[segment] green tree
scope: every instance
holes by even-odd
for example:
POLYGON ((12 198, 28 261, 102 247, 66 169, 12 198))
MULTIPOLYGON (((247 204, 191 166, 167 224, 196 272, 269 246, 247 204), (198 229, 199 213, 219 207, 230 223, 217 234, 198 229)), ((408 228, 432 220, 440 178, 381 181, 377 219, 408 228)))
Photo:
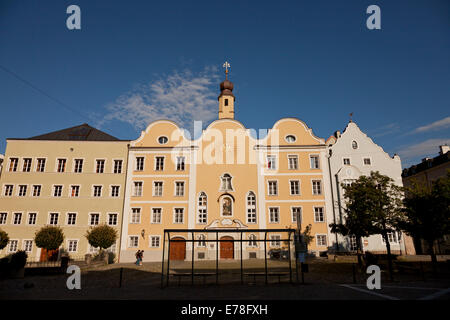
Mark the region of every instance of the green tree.
POLYGON ((437 263, 436 255, 434 251, 434 245, 435 241, 450 233, 450 170, 447 175, 435 181, 430 188, 414 180, 412 185, 406 189, 406 195, 404 201, 404 207, 405 215, 399 224, 400 228, 407 234, 418 239, 422 239, 427 243, 428 249, 433 265, 434 271, 437 263))
POLYGON ((0 250, 1 250, 6 247, 9 241, 9 237, 7 233, 5 231, 1 230, 0 231, 0 250))
POLYGON ((46 249, 47 250, 54 250, 58 249, 64 240, 64 234, 61 228, 56 226, 44 226, 40 230, 36 232, 34 241, 37 247, 46 249))
POLYGON ((96 248, 100 248, 102 250, 106 249, 112 246, 116 242, 117 236, 117 231, 113 228, 105 224, 103 225, 99 225, 92 228, 87 231, 86 237, 90 245, 96 248))
POLYGON ((337 232, 345 236, 354 234, 357 240, 358 262, 360 266, 362 264, 360 256, 361 238, 380 233, 385 241, 388 258, 388 264, 391 280, 393 275, 391 250, 389 241, 388 234, 397 230, 399 221, 402 217, 402 188, 396 185, 390 177, 381 174, 378 172, 371 172, 369 176, 361 176, 355 182, 350 185, 343 185, 344 190, 346 218, 344 224, 330 224, 332 232, 337 232))

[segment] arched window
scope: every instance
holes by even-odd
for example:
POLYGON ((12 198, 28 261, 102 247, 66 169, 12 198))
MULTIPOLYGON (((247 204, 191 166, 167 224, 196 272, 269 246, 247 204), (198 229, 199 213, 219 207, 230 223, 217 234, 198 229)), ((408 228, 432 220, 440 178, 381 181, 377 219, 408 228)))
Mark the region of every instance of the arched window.
POLYGON ((256 198, 255 194, 251 191, 247 194, 246 204, 247 218, 247 223, 255 223, 257 222, 256 215, 256 198))
POLYGON ((256 236, 253 234, 252 233, 249 237, 249 239, 248 246, 251 247, 257 247, 257 245, 256 236))
POLYGON ((200 224, 206 224, 207 222, 207 197, 205 193, 203 192, 201 192, 198 199, 198 208, 197 223, 200 224))
POLYGON ((231 191, 233 190, 231 182, 232 177, 228 174, 226 172, 221 178, 221 191, 231 191))
POLYGON ((358 143, 356 141, 352 141, 352 147, 353 149, 357 149, 358 147, 358 143))
POLYGON ((206 247, 206 240, 205 242, 206 238, 205 235, 202 234, 198 236, 199 243, 198 241, 197 244, 198 242, 198 247, 206 247))

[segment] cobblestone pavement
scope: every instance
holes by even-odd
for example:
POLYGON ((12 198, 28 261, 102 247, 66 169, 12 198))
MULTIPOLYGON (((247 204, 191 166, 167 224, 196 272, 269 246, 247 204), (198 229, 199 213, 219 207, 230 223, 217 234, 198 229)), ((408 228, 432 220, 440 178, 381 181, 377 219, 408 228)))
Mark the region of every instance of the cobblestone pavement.
MULTIPOLYGON (((396 273, 393 282, 389 281, 386 273, 382 272, 382 290, 368 290, 365 284, 368 274, 356 272, 353 279, 353 265, 349 263, 338 263, 317 259, 309 263, 309 272, 304 274, 305 284, 301 284, 301 276, 299 272, 298 283, 295 265, 292 265, 292 284, 288 275, 279 277, 270 275, 267 286, 263 277, 244 277, 244 284, 241 284, 240 261, 221 261, 219 265, 220 274, 216 285, 216 276, 196 277, 192 286, 190 276, 182 277, 179 285, 177 279, 170 278, 169 286, 161 289, 161 263, 145 263, 142 267, 131 264, 114 264, 81 272, 81 290, 68 290, 66 284, 69 274, 46 276, 32 276, 21 279, 11 279, 0 281, 0 299, 119 299, 123 300, 134 299, 198 299, 202 300, 213 299, 238 299, 261 300, 295 299, 320 300, 329 299, 336 300, 361 299, 365 300, 426 299, 450 300, 450 283, 448 273, 444 272, 433 278, 430 273, 426 273, 425 282, 422 276, 414 272, 404 274, 396 273), (122 271, 122 282, 119 288, 121 267, 122 271)), ((215 271, 215 262, 195 262, 196 273, 210 273, 215 271)), ((264 260, 260 261, 245 261, 244 266, 245 272, 264 271, 264 260)), ((190 272, 191 262, 171 262, 171 271, 181 273, 190 272)), ((290 268, 286 262, 268 261, 268 267, 271 272, 279 271, 288 272, 290 268)))

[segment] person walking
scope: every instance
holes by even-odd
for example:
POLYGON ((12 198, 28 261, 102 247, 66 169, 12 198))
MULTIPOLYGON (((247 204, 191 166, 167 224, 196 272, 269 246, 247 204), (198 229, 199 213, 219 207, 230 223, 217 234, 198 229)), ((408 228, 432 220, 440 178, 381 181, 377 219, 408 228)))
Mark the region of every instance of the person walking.
POLYGON ((139 265, 141 265, 141 260, 140 262, 141 256, 141 252, 142 251, 138 250, 135 255, 136 259, 136 263, 134 264, 139 265))
POLYGON ((140 256, 139 265, 142 266, 143 264, 143 258, 144 250, 140 251, 140 256))

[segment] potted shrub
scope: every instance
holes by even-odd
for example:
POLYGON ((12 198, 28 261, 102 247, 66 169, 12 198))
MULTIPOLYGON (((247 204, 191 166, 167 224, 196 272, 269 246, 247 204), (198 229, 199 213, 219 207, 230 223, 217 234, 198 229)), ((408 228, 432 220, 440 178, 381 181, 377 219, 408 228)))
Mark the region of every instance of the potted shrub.
POLYGON ((60 246, 64 240, 64 236, 63 232, 61 228, 56 226, 45 226, 36 232, 34 241, 35 241, 37 247, 44 249, 46 256, 44 257, 46 261, 48 258, 58 258, 56 253, 60 246), (53 252, 53 257, 49 254, 53 252))

